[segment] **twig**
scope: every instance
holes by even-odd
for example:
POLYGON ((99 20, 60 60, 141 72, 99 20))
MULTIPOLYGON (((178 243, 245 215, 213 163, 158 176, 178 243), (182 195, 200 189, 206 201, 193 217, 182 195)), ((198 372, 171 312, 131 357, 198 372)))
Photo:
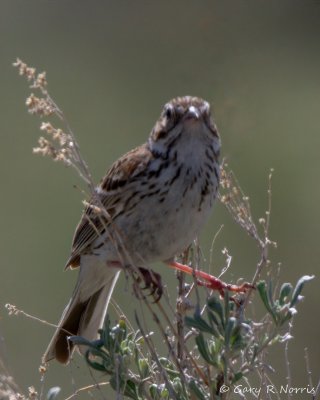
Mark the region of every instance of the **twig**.
MULTIPOLYGON (((287 376, 286 378, 288 386, 291 387, 292 385, 292 381, 290 365, 289 356, 289 339, 285 344, 285 351, 284 349, 285 356, 285 360, 287 376)), ((289 334, 291 333, 292 327, 292 322, 289 322, 289 334)), ((288 393, 288 399, 292 398, 292 395, 289 390, 288 393)))
POLYGON ((79 395, 80 393, 89 391, 89 390, 93 389, 97 389, 101 386, 104 386, 109 385, 109 382, 101 382, 101 383, 90 385, 77 389, 73 394, 66 398, 64 399, 66 400, 70 400, 79 395))
MULTIPOLYGON (((184 357, 184 346, 185 348, 184 339, 184 321, 185 309, 184 307, 186 290, 185 285, 185 274, 180 271, 177 271, 178 289, 178 294, 176 304, 176 314, 177 334, 176 339, 177 337, 177 356, 180 361, 183 361, 184 357)), ((187 249, 183 255, 182 260, 183 264, 187 264, 188 260, 188 251, 187 249)))
POLYGON ((209 261, 209 274, 211 271, 211 269, 213 265, 213 248, 216 241, 221 232, 224 227, 223 223, 219 228, 217 232, 215 234, 211 243, 209 261))
POLYGON ((312 399, 315 400, 317 400, 317 398, 320 392, 320 377, 316 387, 315 392, 312 399))
POLYGON ((20 309, 19 309, 14 305, 7 303, 5 306, 5 307, 8 311, 9 315, 18 315, 20 314, 29 319, 31 319, 46 325, 49 326, 56 328, 58 327, 58 325, 51 323, 27 313, 24 311, 20 309))
POLYGON ((313 388, 312 374, 310 366, 309 358, 308 349, 309 348, 305 347, 304 352, 305 353, 304 355, 306 367, 306 370, 309 383, 310 388, 313 388))

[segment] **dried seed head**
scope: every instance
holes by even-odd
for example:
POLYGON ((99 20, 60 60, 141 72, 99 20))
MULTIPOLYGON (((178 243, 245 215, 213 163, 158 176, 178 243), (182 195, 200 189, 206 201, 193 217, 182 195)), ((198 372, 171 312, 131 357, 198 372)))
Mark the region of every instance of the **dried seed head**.
POLYGON ((29 395, 29 399, 33 399, 34 400, 38 398, 38 394, 34 387, 32 386, 28 388, 29 395))
POLYGON ((42 122, 41 127, 40 125, 40 130, 45 131, 49 134, 52 134, 55 130, 55 129, 50 122, 42 122))
POLYGON ((8 314, 11 315, 18 315, 20 312, 20 310, 14 305, 7 303, 5 306, 5 307, 8 311, 8 314))
POLYGON ((48 156, 54 159, 55 160, 57 156, 57 152, 53 145, 46 139, 44 137, 40 137, 38 140, 39 147, 33 149, 33 153, 36 154, 40 154, 44 156, 48 156))
POLYGON ((32 92, 31 95, 27 98, 25 103, 29 110, 31 109, 29 108, 33 108, 35 107, 39 104, 40 100, 38 97, 36 97, 32 92))
POLYGON ((41 88, 45 88, 47 86, 46 73, 47 72, 42 72, 37 75, 37 77, 35 81, 35 85, 37 85, 37 87, 41 88))
POLYGON ((15 63, 13 63, 13 66, 18 68, 19 70, 19 75, 24 76, 26 76, 27 80, 30 81, 35 79, 36 71, 36 69, 31 67, 28 67, 26 63, 22 62, 18 57, 15 63))
POLYGON ((47 372, 47 370, 46 366, 42 364, 42 365, 39 366, 39 372, 42 376, 43 375, 47 372))
POLYGON ((43 98, 40 98, 36 97, 33 93, 26 99, 26 104, 28 108, 29 113, 33 114, 37 114, 42 117, 43 116, 48 116, 52 115, 55 111, 54 107, 50 102, 43 98))

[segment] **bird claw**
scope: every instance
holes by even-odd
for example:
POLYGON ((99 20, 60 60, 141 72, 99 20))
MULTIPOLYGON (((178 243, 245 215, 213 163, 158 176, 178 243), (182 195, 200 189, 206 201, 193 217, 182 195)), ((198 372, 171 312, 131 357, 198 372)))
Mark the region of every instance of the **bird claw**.
POLYGON ((255 289, 255 286, 247 282, 243 283, 244 284, 238 285, 228 284, 215 277, 211 275, 207 274, 207 275, 204 280, 197 280, 198 285, 207 287, 208 288, 212 290, 218 290, 222 297, 224 297, 224 291, 227 290, 231 292, 238 293, 246 293, 248 290, 255 289))
POLYGON ((150 269, 140 267, 139 270, 139 274, 136 278, 136 284, 140 284, 143 279, 145 285, 139 289, 144 290, 150 290, 149 295, 154 297, 154 302, 157 303, 160 299, 162 297, 163 291, 163 287, 162 282, 161 275, 155 272, 150 269))

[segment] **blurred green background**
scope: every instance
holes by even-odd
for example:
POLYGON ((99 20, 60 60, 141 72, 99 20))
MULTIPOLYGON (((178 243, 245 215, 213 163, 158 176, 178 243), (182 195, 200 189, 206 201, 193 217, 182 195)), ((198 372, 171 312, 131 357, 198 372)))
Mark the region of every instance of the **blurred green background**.
MULTIPOLYGON (((254 217, 262 217, 267 205, 267 179, 269 168, 274 168, 271 238, 278 242, 278 250, 272 252, 273 263, 282 262, 281 280, 294 282, 303 274, 317 274, 319 267, 319 209, 320 199, 319 176, 320 146, 320 1, 303 0, 242 0, 160 1, 0 0, 0 78, 1 82, 0 175, 1 180, 0 303, 1 355, 23 389, 32 384, 40 388, 39 361, 53 330, 29 319, 9 317, 4 309, 4 303, 13 303, 27 312, 51 322, 57 322, 73 288, 77 273, 63 273, 63 266, 68 256, 73 232, 82 211, 81 194, 72 187, 80 181, 74 172, 52 162, 33 155, 31 149, 37 143, 39 120, 27 114, 24 103, 28 91, 26 83, 10 65, 18 57, 41 70, 47 71, 50 91, 67 116, 96 181, 103 175, 109 165, 122 154, 145 140, 166 101, 175 96, 189 94, 203 97, 213 105, 216 120, 222 136, 223 152, 251 200, 254 217)), ((305 387, 308 383, 304 359, 304 348, 308 346, 314 381, 318 379, 320 363, 319 283, 317 278, 305 287, 305 300, 300 306, 293 328, 294 341, 289 346, 293 385, 305 387)), ((202 250, 208 259, 211 240, 222 223, 224 228, 215 245, 216 272, 224 265, 220 250, 226 245, 233 256, 233 264, 225 278, 236 280, 240 275, 247 279, 252 277, 258 255, 255 244, 233 222, 222 206, 218 203, 201 239, 202 250)), ((91 381, 87 370, 78 371, 81 361, 68 368, 53 363, 45 378, 45 389, 57 384, 63 387, 62 399, 82 385, 91 381)), ((285 361, 280 346, 270 355, 279 384, 285 384, 285 361)), ((116 288, 115 298, 123 309, 134 302, 123 278, 116 288)), ((171 281, 169 288, 174 295, 175 284, 172 271, 159 267, 165 281, 171 281)))

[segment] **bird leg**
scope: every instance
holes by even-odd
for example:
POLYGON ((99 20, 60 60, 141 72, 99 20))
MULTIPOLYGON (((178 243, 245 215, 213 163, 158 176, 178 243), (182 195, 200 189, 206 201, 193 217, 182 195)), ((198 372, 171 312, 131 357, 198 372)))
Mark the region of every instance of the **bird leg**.
POLYGON ((224 289, 232 292, 241 293, 245 293, 247 290, 255 288, 252 284, 248 283, 244 283, 240 286, 236 285, 228 284, 213 276, 200 270, 196 270, 193 268, 183 264, 176 262, 169 262, 168 264, 170 267, 196 277, 198 285, 206 287, 213 290, 217 290, 224 297, 224 289))

